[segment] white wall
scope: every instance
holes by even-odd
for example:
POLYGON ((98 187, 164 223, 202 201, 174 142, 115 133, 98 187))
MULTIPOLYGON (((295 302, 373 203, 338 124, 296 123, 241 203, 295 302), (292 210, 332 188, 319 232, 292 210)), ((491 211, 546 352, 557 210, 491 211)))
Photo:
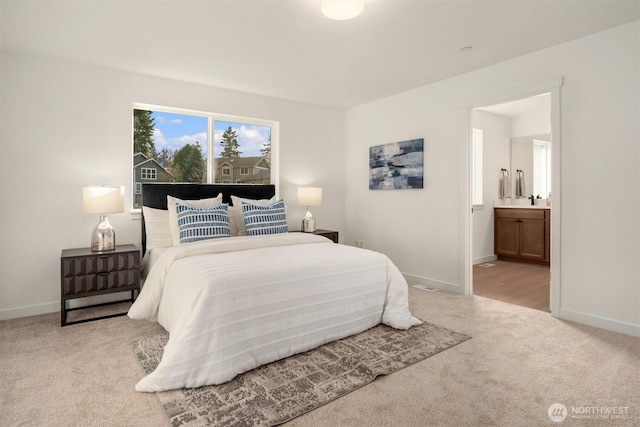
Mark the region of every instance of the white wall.
POLYGON ((515 137, 536 135, 547 134, 551 134, 551 121, 549 112, 542 112, 540 113, 535 113, 518 116, 512 119, 512 136, 515 137))
POLYGON ((464 279, 464 251, 462 235, 463 198, 461 136, 461 107, 470 99, 558 76, 565 77, 561 93, 561 197, 554 195, 553 204, 561 203, 560 239, 561 249, 560 317, 611 329, 640 335, 640 163, 639 103, 640 99, 640 35, 638 22, 626 25, 364 105, 349 109, 346 118, 346 241, 365 240, 365 246, 387 253, 407 277, 447 289, 462 292, 464 279), (411 138, 425 138, 425 186, 423 190, 369 191, 367 186, 368 168, 368 147, 411 138))
POLYGON ((482 111, 475 110, 472 116, 472 127, 483 130, 483 200, 484 204, 483 208, 475 207, 472 216, 473 224, 473 263, 475 264, 496 259, 494 251, 494 225, 493 202, 500 197, 499 186, 501 175, 501 168, 511 170, 510 163, 510 141, 512 121, 510 118, 482 111))
MULTIPOLYGON (((62 248, 88 247, 91 233, 99 218, 82 212, 82 186, 93 184, 124 184, 130 209, 132 173, 132 103, 137 102, 280 121, 280 195, 287 202, 290 229, 298 229, 305 208, 296 206, 296 189, 298 185, 322 186, 324 191, 323 204, 313 209, 320 227, 342 231, 344 227, 343 209, 344 193, 342 168, 327 167, 343 159, 344 111, 138 75, 62 61, 4 52, 2 56, 1 146, 0 273, 0 318, 10 318, 59 310, 60 286, 59 258, 62 248)), ((126 213, 108 215, 116 231, 117 243, 140 243, 139 221, 126 213)))

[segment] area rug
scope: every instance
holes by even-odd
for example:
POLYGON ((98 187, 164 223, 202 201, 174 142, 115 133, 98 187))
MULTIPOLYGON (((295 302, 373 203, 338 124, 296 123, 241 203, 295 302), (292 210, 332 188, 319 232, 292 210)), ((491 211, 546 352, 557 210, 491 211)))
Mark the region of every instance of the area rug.
MULTIPOLYGON (((361 333, 255 369, 245 373, 222 385, 206 386, 194 389, 182 389, 156 393, 159 401, 172 426, 274 426, 290 420, 347 394, 373 381, 377 376, 388 375, 465 341, 471 337, 440 326, 424 322, 407 330, 397 330, 384 325, 379 325, 361 333)), ((132 342, 133 351, 145 375, 153 371, 159 362, 168 339, 168 333, 132 342)))

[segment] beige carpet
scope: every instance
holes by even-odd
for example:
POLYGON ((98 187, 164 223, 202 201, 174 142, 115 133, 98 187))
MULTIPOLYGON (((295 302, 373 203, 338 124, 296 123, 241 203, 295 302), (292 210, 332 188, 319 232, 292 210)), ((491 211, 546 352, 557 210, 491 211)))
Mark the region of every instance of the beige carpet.
MULTIPOLYGON (((640 343, 638 338, 557 320, 546 313, 478 297, 409 289, 412 314, 428 321, 470 335, 472 339, 366 386, 290 422, 285 426, 531 426, 560 425, 583 426, 634 426, 640 424, 640 343), (583 412, 590 408, 622 407, 628 411, 623 419, 569 418, 557 424, 550 421, 547 411, 553 403, 563 403, 571 412, 574 407, 583 412)), ((122 317, 59 328, 59 313, 0 322, 0 426, 166 426, 167 421, 154 395, 135 392, 134 386, 142 375, 130 348, 130 341, 159 334, 162 329, 157 325, 122 317)))

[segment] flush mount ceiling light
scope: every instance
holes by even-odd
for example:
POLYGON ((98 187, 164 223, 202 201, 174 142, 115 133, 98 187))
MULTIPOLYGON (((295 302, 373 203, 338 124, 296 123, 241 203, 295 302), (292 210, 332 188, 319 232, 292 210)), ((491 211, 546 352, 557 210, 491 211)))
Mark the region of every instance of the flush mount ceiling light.
POLYGON ((338 20, 346 20, 354 18, 361 14, 364 8, 364 0, 321 0, 321 10, 324 16, 331 19, 338 20))

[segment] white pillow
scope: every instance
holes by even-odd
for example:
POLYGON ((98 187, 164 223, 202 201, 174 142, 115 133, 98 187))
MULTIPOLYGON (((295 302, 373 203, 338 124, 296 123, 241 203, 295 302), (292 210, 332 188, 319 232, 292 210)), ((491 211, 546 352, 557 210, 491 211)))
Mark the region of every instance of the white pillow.
POLYGON ((152 249, 160 247, 170 247, 173 245, 173 241, 169 224, 169 211, 162 209, 157 209, 144 206, 142 208, 145 222, 146 240, 146 252, 149 253, 152 249))
POLYGON ((230 220, 231 236, 243 236, 247 235, 246 228, 244 222, 242 207, 243 202, 259 206, 268 206, 276 201, 275 196, 270 199, 262 199, 258 200, 246 199, 235 196, 231 196, 233 206, 229 206, 229 216, 230 220))
POLYGON ((169 224, 171 232, 173 246, 176 246, 180 244, 179 232, 176 206, 177 204, 199 208, 208 208, 222 204, 222 192, 217 197, 213 198, 194 200, 182 200, 171 196, 167 196, 167 201, 169 216, 169 224))

